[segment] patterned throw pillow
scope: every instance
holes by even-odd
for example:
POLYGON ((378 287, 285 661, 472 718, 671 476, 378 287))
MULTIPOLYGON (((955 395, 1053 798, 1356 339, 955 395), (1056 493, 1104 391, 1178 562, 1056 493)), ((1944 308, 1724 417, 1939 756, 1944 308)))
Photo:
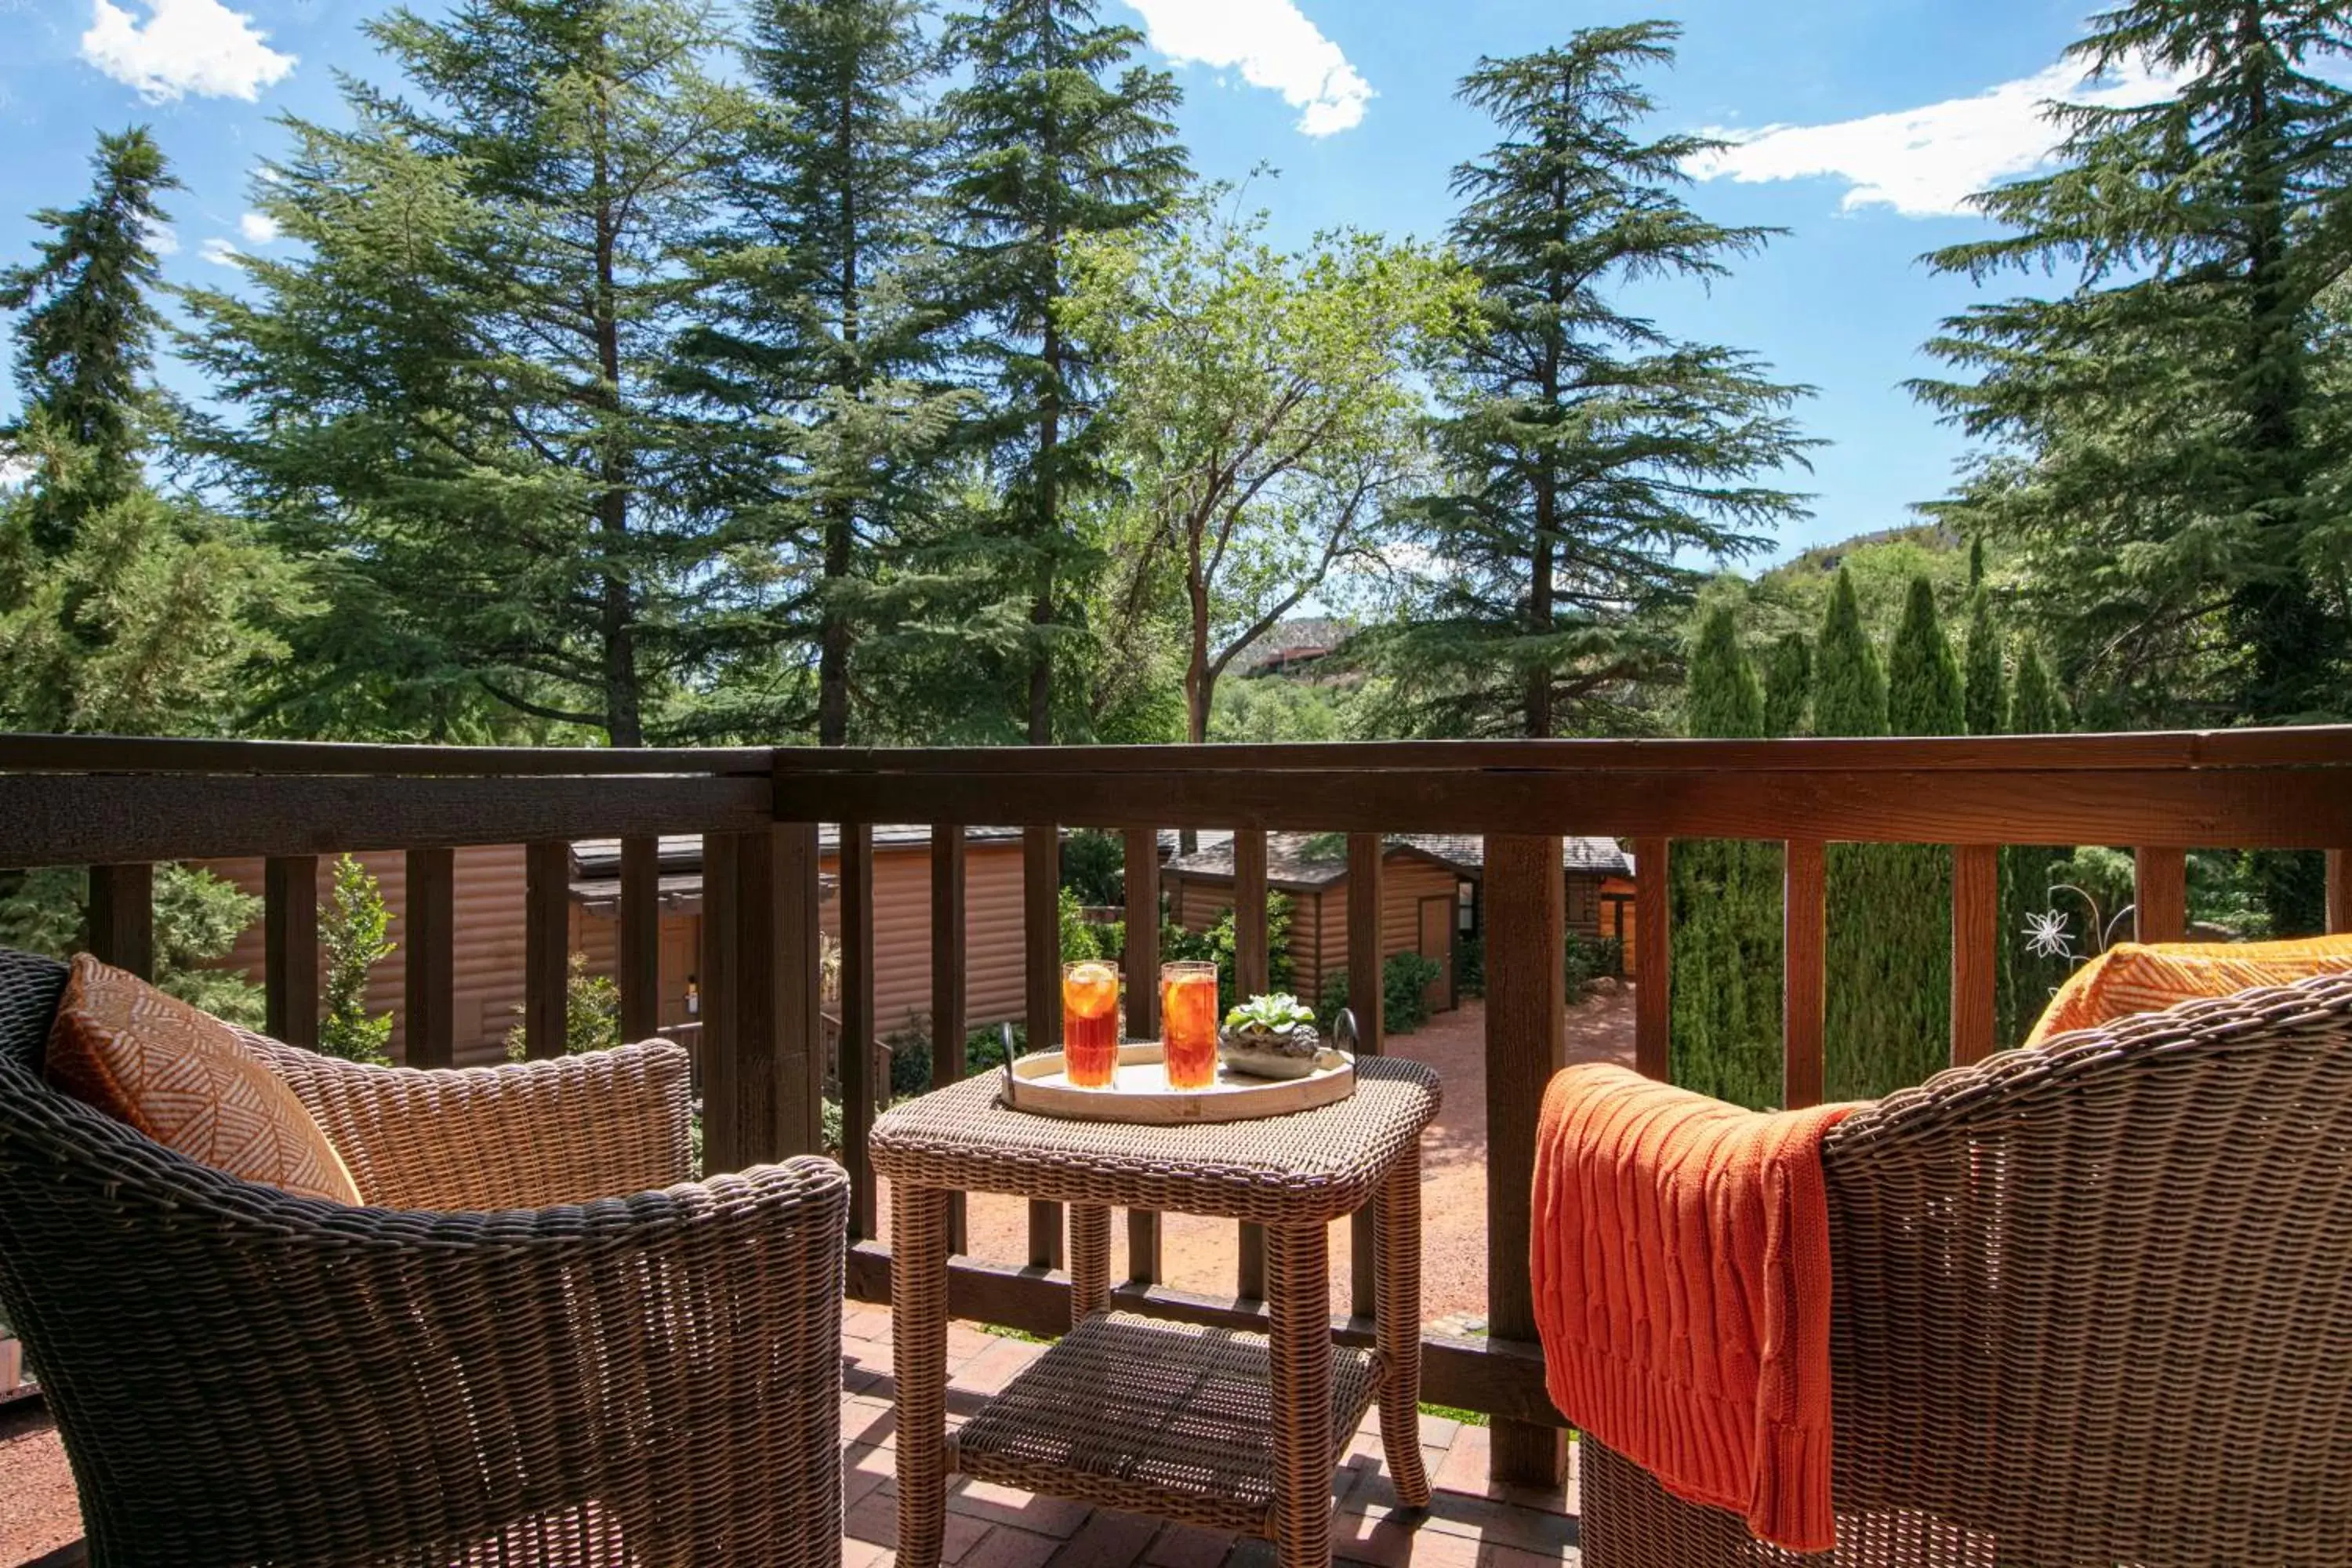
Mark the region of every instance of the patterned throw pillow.
POLYGON ((244 1180, 276 1186, 289 1193, 357 1205, 362 1199, 344 1163, 294 1092, 247 1048, 229 1026, 116 968, 77 954, 47 1045, 45 1076, 53 1086, 187 1157, 244 1180))
POLYGON ((2069 977, 2053 996, 2025 1044, 2034 1047, 2055 1036, 2136 1014, 2160 1011, 2189 1000, 2229 995, 2254 987, 2284 985, 2321 974, 2352 972, 2352 934, 2309 939, 2242 943, 2118 943, 2069 977))

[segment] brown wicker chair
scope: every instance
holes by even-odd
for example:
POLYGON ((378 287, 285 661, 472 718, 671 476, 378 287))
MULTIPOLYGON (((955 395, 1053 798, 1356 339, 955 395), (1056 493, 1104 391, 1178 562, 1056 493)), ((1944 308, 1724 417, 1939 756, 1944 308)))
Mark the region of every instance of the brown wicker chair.
POLYGON ((703 1565, 837 1563, 840 1551, 839 1362, 847 1183, 831 1163, 807 1158, 689 1184, 688 1059, 666 1043, 491 1069, 434 1073, 363 1068, 258 1041, 337 1143, 374 1206, 350 1209, 247 1184, 174 1154, 45 1085, 37 1065, 66 972, 55 963, 0 950, 0 1300, 46 1389, 77 1479, 92 1562, 100 1564, 429 1563, 703 1565))
POLYGON ((1733 1515, 1674 1500, 1622 1456, 1580 1443, 1583 1560, 1592 1568, 1688 1568, 1707 1564, 1952 1565, 2338 1568, 2352 1562, 2352 978, 2339 975, 2134 1017, 1957 1070, 1852 1115, 1824 1146, 1834 1251, 1835 1552, 1805 1558, 1756 1544, 1733 1515))

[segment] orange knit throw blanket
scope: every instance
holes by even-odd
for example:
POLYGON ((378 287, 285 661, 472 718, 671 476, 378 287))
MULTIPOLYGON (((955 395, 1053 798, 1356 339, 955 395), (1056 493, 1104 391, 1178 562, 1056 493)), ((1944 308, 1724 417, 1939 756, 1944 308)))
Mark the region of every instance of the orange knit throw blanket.
POLYGON ((1582 1066, 1556 1075, 1543 1102, 1533 1197, 1532 1279, 1550 1397, 1570 1422, 1648 1470, 1675 1496, 1742 1514, 1756 1538, 1802 1552, 1834 1545, 1831 1478, 1831 1258, 1821 1138, 1852 1106, 1753 1113, 1609 1066, 1582 1066))

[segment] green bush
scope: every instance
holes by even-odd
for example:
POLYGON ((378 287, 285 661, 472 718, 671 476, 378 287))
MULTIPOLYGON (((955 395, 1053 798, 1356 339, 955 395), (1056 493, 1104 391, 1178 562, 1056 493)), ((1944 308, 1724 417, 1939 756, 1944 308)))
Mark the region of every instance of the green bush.
MULTIPOLYGON (((1399 1036, 1413 1033, 1426 1023, 1431 1015, 1423 995, 1427 986, 1444 973, 1443 963, 1414 952, 1403 952, 1392 955, 1382 964, 1382 1033, 1399 1036)), ((1341 1009, 1349 1005, 1348 973, 1342 968, 1327 976, 1317 1005, 1318 1019, 1328 1032, 1341 1009)))
MULTIPOLYGON (((893 1101, 929 1091, 931 1087, 932 1047, 926 1022, 911 1018, 905 1028, 885 1037, 882 1042, 889 1051, 889 1097, 893 1101)), ((986 1026, 971 1030, 965 1043, 965 1077, 996 1070, 1006 1058, 1002 1026, 986 1026)), ((1016 1045, 1025 1053, 1025 1028, 1018 1024, 1012 1026, 1016 1045)))
POLYGON ((1566 998, 1571 1006, 1588 997, 1594 981, 1602 978, 1622 978, 1622 944, 1618 939, 1591 937, 1570 930, 1564 943, 1563 968, 1566 998))
POLYGON ((1075 895, 1078 903, 1095 906, 1116 906, 1124 901, 1124 842, 1120 835, 1100 830, 1074 830, 1062 843, 1060 861, 1061 887, 1075 895))
MULTIPOLYGON (((1212 962, 1218 966, 1221 1013, 1239 1003, 1234 982, 1235 915, 1228 909, 1206 931, 1191 931, 1171 922, 1162 922, 1160 953, 1163 962, 1212 962)), ((1292 902, 1288 897, 1276 892, 1267 898, 1268 992, 1293 992, 1296 985, 1296 967, 1290 949, 1292 902)))
MULTIPOLYGON (((620 999, 617 983, 610 976, 589 973, 584 954, 574 951, 568 956, 567 970, 564 1055, 582 1055, 621 1046, 620 999)), ((524 1025, 517 1023, 507 1036, 507 1055, 509 1060, 525 1060, 529 1044, 524 1025)))
POLYGON ((1482 997, 1484 994, 1483 936, 1464 934, 1457 936, 1454 949, 1456 990, 1462 997, 1482 997))
POLYGON ((370 974, 375 964, 395 949, 387 933, 391 917, 376 878, 355 858, 346 853, 335 862, 333 889, 320 922, 325 962, 322 989, 326 1011, 320 1026, 318 1049, 325 1054, 357 1062, 382 1064, 389 1062, 387 1045, 393 1023, 392 1013, 370 1014, 366 1005, 370 974))

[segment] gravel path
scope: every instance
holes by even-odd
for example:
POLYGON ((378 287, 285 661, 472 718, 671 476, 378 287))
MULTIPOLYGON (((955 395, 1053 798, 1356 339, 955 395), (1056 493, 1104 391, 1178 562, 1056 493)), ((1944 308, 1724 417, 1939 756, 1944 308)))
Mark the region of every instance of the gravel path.
MULTIPOLYGON (((1412 1035, 1390 1041, 1391 1053, 1424 1062, 1437 1069, 1444 1086, 1445 1105, 1423 1143, 1423 1319, 1427 1322, 1484 1318, 1486 1284, 1486 1125, 1483 1004, 1473 999, 1412 1035)), ((1236 1226, 1229 1222, 1171 1215, 1162 1222, 1162 1265, 1166 1284, 1197 1294, 1229 1297, 1234 1293, 1237 1252, 1236 1226)), ((1633 999, 1630 988, 1614 995, 1596 997, 1570 1012, 1568 1019, 1569 1060, 1633 1060, 1633 999)), ((984 1261, 1018 1265, 1027 1258, 1026 1205, 1023 1199, 978 1194, 967 1203, 971 1254, 984 1261)), ((1335 1311, 1346 1310, 1350 1233, 1345 1224, 1332 1226, 1332 1301, 1335 1311)), ((1124 1223, 1114 1219, 1112 1279, 1126 1279, 1128 1268, 1124 1223)), ((887 1183, 881 1194, 882 1235, 887 1236, 887 1183)))

